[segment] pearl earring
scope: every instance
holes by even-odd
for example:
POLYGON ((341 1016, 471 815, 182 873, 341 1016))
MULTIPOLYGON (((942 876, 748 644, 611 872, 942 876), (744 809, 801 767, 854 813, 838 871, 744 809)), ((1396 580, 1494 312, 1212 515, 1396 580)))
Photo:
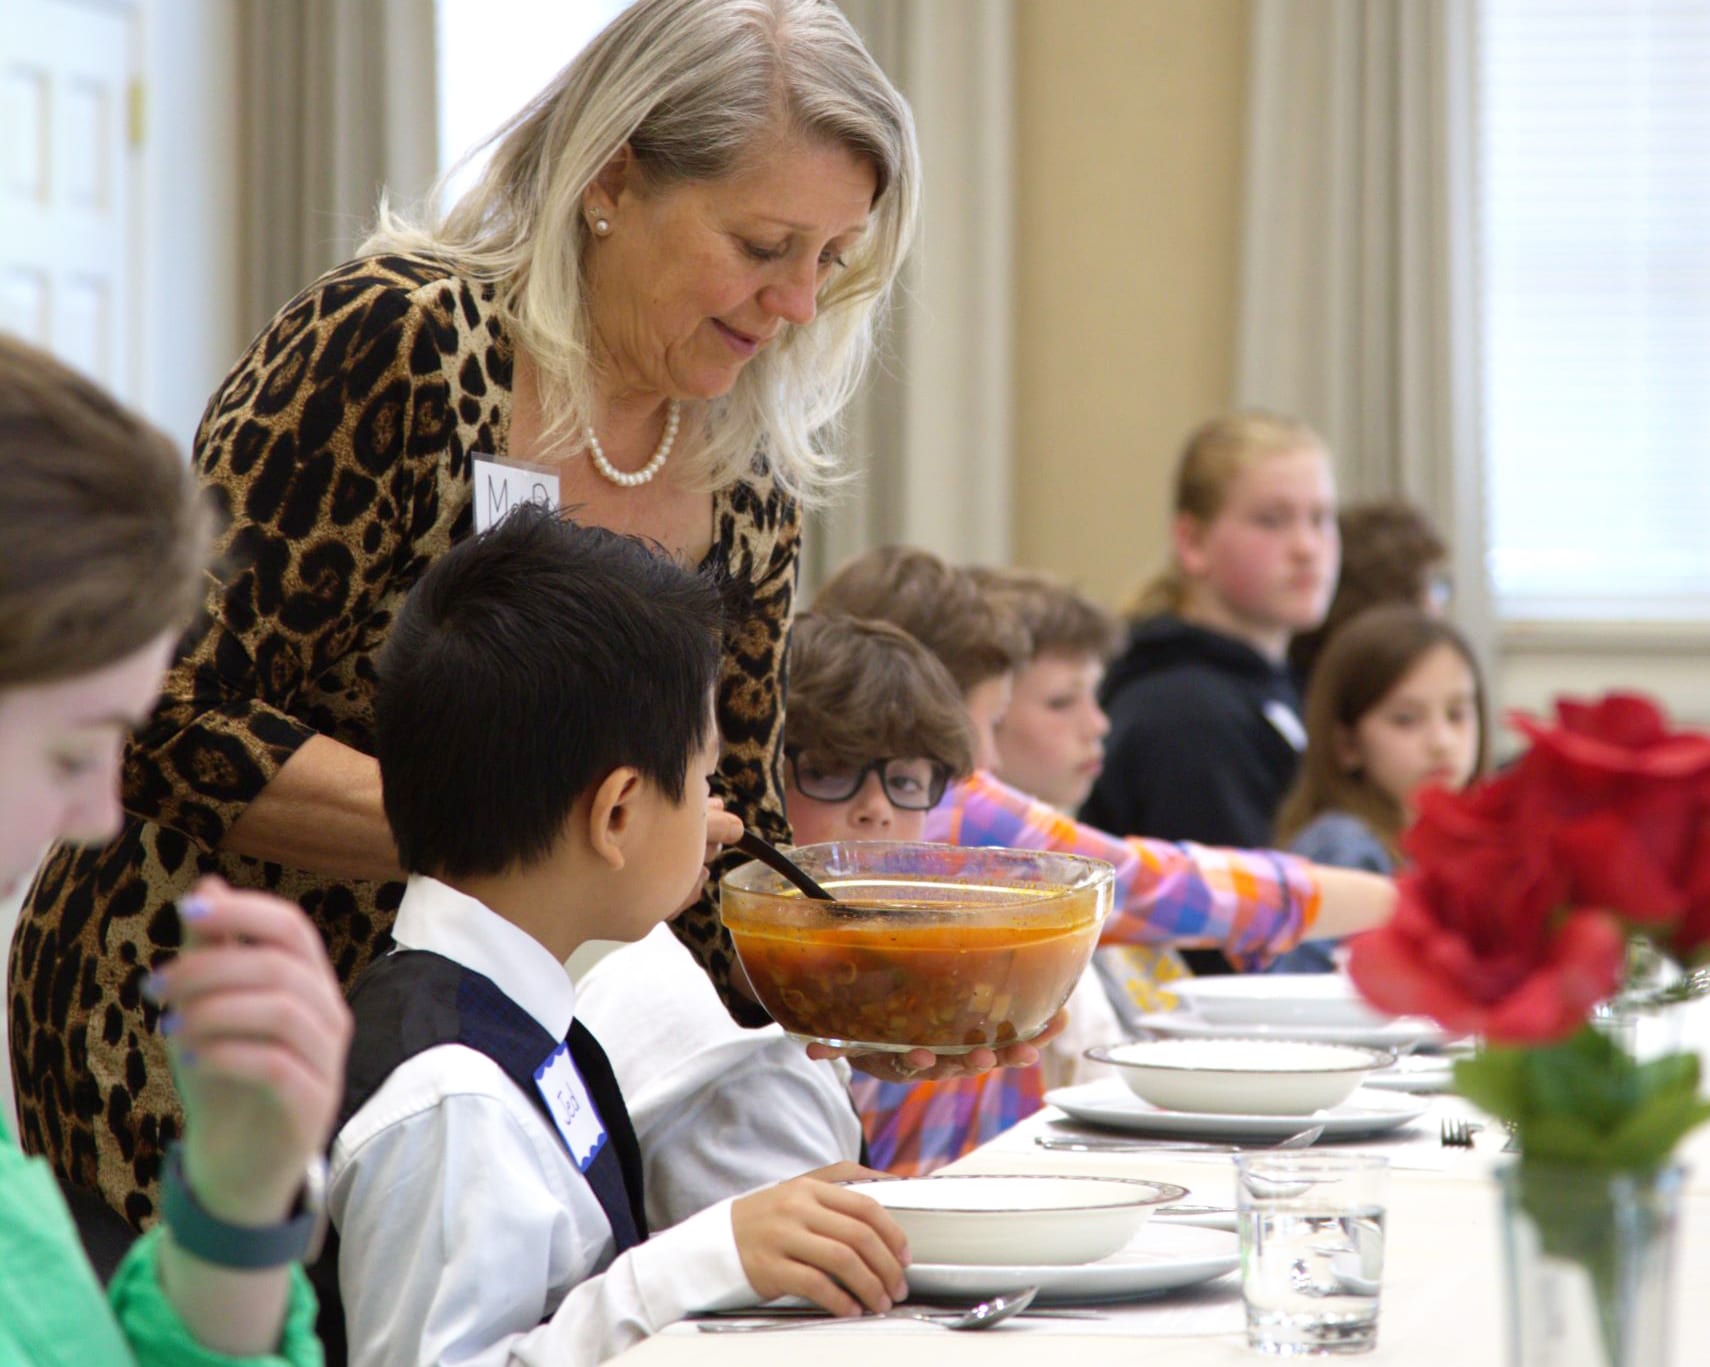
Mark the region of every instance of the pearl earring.
POLYGON ((609 234, 611 225, 608 220, 602 216, 596 215, 592 220, 593 229, 597 235, 603 236, 609 234))

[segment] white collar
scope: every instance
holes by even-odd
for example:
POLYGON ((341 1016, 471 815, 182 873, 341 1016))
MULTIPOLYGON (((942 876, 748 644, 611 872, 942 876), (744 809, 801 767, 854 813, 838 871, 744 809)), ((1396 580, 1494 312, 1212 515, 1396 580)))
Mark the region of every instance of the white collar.
POLYGON ((419 874, 410 876, 392 931, 399 948, 432 951, 492 980, 510 999, 529 1013, 556 1041, 566 1039, 574 1014, 575 990, 565 967, 537 940, 478 901, 431 877, 419 874))

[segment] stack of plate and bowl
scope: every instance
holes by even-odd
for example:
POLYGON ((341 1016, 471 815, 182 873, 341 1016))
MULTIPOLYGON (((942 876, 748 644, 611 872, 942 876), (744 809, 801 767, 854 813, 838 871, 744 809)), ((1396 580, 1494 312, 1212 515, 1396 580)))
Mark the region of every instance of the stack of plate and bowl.
POLYGON ((1090 1056, 1110 1066, 1118 1076, 1050 1092, 1045 1099, 1079 1122, 1152 1135, 1271 1143, 1321 1125, 1323 1140, 1363 1138, 1401 1127, 1425 1112, 1425 1102, 1399 1092, 1439 1090, 1448 1083, 1446 1061, 1420 1067, 1409 1057, 1416 1048, 1443 1044, 1443 1036, 1429 1020, 1384 1017, 1364 1002, 1342 974, 1316 975, 1237 975, 1189 979, 1168 985, 1185 1009, 1150 1014, 1140 1021, 1153 1039, 1091 1051, 1090 1056))
POLYGON ((1343 974, 1241 974, 1188 979, 1168 985, 1184 1009, 1147 1015, 1141 1023, 1152 1033, 1169 1036, 1228 1037, 1272 1037, 1399 1050, 1443 1042, 1442 1032, 1426 1018, 1388 1016, 1366 1002, 1343 974))
POLYGON ((1115 1300, 1197 1284, 1231 1272, 1238 1263, 1237 1241, 1229 1232, 1150 1220, 1155 1209, 1188 1195, 1184 1188, 1166 1183, 1101 1177, 1055 1176, 941 1175, 933 1177, 858 1181, 845 1184, 885 1205, 910 1240, 910 1293, 923 1297, 982 1298, 1035 1287, 1040 1301, 1077 1302, 1115 1300))
POLYGON ((1150 1033, 1170 1038, 1274 1038, 1383 1049, 1398 1055, 1394 1065, 1365 1079, 1363 1086, 1410 1092, 1444 1091, 1450 1086, 1450 1062, 1440 1051, 1450 1041, 1442 1029, 1426 1017, 1397 1017, 1384 1014, 1363 999, 1345 974, 1242 975, 1196 979, 1172 987, 1185 1010, 1146 1017, 1145 1023, 1150 1033))

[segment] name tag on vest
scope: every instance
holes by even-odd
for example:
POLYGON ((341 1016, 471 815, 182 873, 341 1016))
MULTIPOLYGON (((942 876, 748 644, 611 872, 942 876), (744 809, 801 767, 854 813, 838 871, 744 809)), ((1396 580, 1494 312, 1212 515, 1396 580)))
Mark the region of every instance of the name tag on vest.
POLYGON ((560 487, 558 475, 543 469, 498 460, 493 457, 471 453, 474 526, 477 532, 483 532, 495 525, 517 507, 525 503, 536 503, 553 510, 560 506, 560 487))
POLYGON ((1308 741, 1307 733, 1303 723, 1291 707, 1280 700, 1273 699, 1266 702, 1263 707, 1263 714, 1275 730, 1298 752, 1304 752, 1308 741))
POLYGON ((567 1147, 572 1160, 581 1172, 586 1173, 606 1141, 606 1131, 577 1071, 566 1044, 560 1043, 548 1059, 535 1070, 535 1083, 567 1147))

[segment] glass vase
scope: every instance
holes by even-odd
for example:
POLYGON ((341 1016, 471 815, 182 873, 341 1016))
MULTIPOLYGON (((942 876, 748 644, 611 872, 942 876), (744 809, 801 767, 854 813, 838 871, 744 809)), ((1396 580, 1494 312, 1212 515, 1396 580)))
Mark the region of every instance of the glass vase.
POLYGON ((1638 1174, 1521 1161, 1501 1171, 1509 1321, 1509 1367, 1663 1367, 1668 1363, 1675 1233, 1683 1177, 1679 1166, 1638 1174))

